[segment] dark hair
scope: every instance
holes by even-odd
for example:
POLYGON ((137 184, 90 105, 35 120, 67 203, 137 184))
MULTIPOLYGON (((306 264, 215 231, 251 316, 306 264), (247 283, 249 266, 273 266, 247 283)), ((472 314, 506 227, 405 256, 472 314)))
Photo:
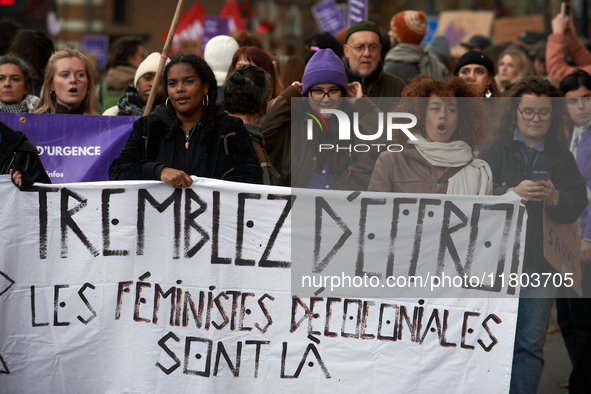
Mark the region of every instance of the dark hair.
POLYGON ((271 81, 269 74, 259 67, 250 65, 244 65, 239 67, 229 75, 222 89, 222 97, 221 101, 226 111, 233 114, 258 114, 263 115, 266 109, 271 81))
POLYGON ((298 55, 292 55, 287 58, 283 64, 282 69, 281 76, 281 80, 282 84, 285 88, 289 87, 294 81, 301 82, 305 68, 305 62, 302 56, 298 55))
POLYGON ((13 40, 13 39, 16 34, 20 29, 19 25, 14 22, 6 20, 2 20, 4 21, 0 21, 0 56, 6 53, 13 40))
MULTIPOLYGON (((208 85, 207 100, 208 104, 204 109, 203 124, 205 125, 203 137, 214 128, 215 112, 215 105, 217 98, 217 82, 214 74, 207 62, 200 56, 193 54, 182 54, 172 58, 165 68, 163 74, 163 78, 166 98, 168 98, 168 75, 172 66, 183 63, 190 65, 195 70, 203 85, 208 85)), ((180 122, 173 107, 167 105, 166 108, 174 119, 173 126, 179 126, 180 122)))
POLYGON ((304 42, 305 51, 304 56, 305 63, 307 63, 316 51, 311 49, 312 46, 317 47, 321 49, 331 49, 339 58, 343 58, 344 54, 343 46, 331 33, 327 32, 316 34, 309 38, 304 42))
POLYGON ((282 89, 272 58, 269 54, 261 49, 254 47, 248 47, 241 47, 235 52, 230 66, 228 70, 228 75, 234 71, 239 60, 243 58, 262 68, 270 75, 272 83, 272 98, 276 97, 281 93, 282 89))
POLYGON ((494 131, 495 135, 507 139, 513 139, 515 128, 517 124, 517 108, 521 103, 521 99, 524 94, 529 94, 537 96, 546 96, 551 98, 552 108, 552 118, 548 132, 546 135, 546 146, 556 146, 566 149, 567 145, 564 129, 565 127, 564 123, 566 111, 564 100, 555 98, 563 97, 562 93, 546 79, 538 76, 531 77, 527 77, 515 82, 509 90, 505 92, 504 96, 509 98, 503 100, 499 115, 494 126, 494 131))
POLYGON ((562 94, 565 94, 570 91, 579 89, 580 87, 584 87, 591 90, 591 77, 588 73, 580 69, 564 77, 560 83, 559 89, 562 94))
POLYGON ((263 49, 263 45, 259 39, 254 33, 245 31, 241 31, 231 35, 238 43, 240 47, 246 46, 255 47, 260 48, 258 49, 263 49))
POLYGON ((139 47, 143 45, 143 41, 137 37, 131 36, 125 36, 117 39, 111 46, 106 64, 104 69, 109 69, 119 65, 129 65, 128 58, 136 53, 139 47))
POLYGON ((528 54, 532 59, 532 60, 537 59, 543 63, 545 64, 545 57, 547 42, 546 40, 541 40, 536 43, 533 47, 529 49, 528 54))
POLYGON ((31 68, 33 80, 32 86, 34 90, 36 85, 41 85, 44 79, 44 72, 48 62, 55 50, 53 42, 49 36, 42 31, 36 30, 20 30, 15 36, 11 45, 7 52, 16 55, 25 61, 31 68))
POLYGON ((30 94, 35 94, 31 91, 32 75, 33 75, 31 69, 27 63, 19 57, 11 54, 0 56, 0 66, 7 64, 12 64, 20 68, 21 72, 22 72, 26 87, 30 94))
MULTIPOLYGON (((425 116, 430 96, 440 97, 473 98, 469 99, 458 100, 458 124, 452 140, 461 140, 467 143, 472 148, 481 144, 485 138, 485 130, 483 126, 483 117, 482 100, 476 99, 481 96, 477 87, 456 76, 452 76, 446 81, 435 79, 425 73, 413 79, 409 85, 402 91, 402 99, 396 109, 397 112, 408 112, 417 116, 417 125, 412 129, 416 133, 421 133, 424 127, 425 116)), ((398 143, 405 143, 408 139, 404 137, 398 143)))

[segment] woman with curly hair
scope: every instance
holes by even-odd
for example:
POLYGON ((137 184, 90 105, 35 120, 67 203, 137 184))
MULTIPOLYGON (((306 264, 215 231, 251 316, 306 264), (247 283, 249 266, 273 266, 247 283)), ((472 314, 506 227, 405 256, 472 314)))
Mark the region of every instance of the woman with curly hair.
POLYGON ((226 113, 220 104, 216 104, 217 84, 213 71, 201 57, 190 53, 173 58, 164 71, 164 83, 167 96, 166 105, 157 107, 152 113, 137 120, 129 137, 118 158, 113 161, 109 169, 109 180, 161 180, 176 188, 189 187, 192 183, 191 175, 202 177, 249 183, 262 183, 262 172, 255 151, 241 120, 226 113))
POLYGON ((76 49, 64 48, 53 54, 49 60, 46 68, 42 95, 35 111, 37 113, 64 114, 95 114, 93 93, 95 88, 91 64, 87 57, 76 49))
POLYGON ((402 91, 402 100, 395 111, 414 114, 417 118, 417 124, 411 130, 415 139, 408 139, 400 132, 398 141, 404 148, 403 152, 384 152, 379 156, 372 174, 368 190, 373 191, 415 193, 464 194, 484 195, 492 193, 492 178, 489 166, 481 160, 473 159, 473 148, 483 141, 485 134, 482 122, 481 100, 475 98, 480 96, 479 88, 455 76, 446 81, 437 80, 422 74, 402 91))
MULTIPOLYGON (((488 163, 492 171, 494 183, 494 193, 498 196, 512 191, 522 198, 527 210, 527 223, 523 272, 533 278, 537 275, 556 272, 545 258, 543 251, 544 237, 543 220, 544 212, 556 222, 568 224, 574 222, 587 206, 586 184, 568 147, 563 130, 566 111, 560 92, 548 81, 540 77, 529 77, 516 82, 506 94, 495 129, 497 136, 478 156, 488 163)), ((527 287, 521 289, 518 310, 510 393, 536 393, 544 362, 543 349, 552 306, 557 289, 549 287, 527 287)))

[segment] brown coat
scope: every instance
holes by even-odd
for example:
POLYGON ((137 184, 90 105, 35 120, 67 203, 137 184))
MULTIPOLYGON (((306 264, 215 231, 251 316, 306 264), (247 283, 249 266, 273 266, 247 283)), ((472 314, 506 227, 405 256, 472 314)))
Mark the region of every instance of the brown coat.
POLYGON ((434 167, 423 158, 413 145, 408 144, 403 152, 398 153, 390 152, 381 153, 376 163, 373 171, 368 189, 370 191, 412 193, 433 193, 446 194, 448 186, 448 178, 444 174, 439 180, 434 167))

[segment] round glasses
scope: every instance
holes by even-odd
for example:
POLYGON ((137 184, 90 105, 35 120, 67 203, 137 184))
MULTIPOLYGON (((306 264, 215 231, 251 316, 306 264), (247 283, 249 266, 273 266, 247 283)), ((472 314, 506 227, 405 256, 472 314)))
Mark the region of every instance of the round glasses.
POLYGON ((528 107, 522 108, 524 109, 518 108, 518 110, 524 120, 529 121, 533 120, 536 115, 538 115, 539 120, 544 122, 550 120, 552 116, 552 111, 548 109, 543 109, 539 111, 535 111, 534 109, 528 107))
POLYGON ((309 96, 315 101, 322 101, 325 97, 329 96, 329 99, 335 99, 343 97, 343 90, 339 89, 332 89, 327 92, 324 91, 320 89, 310 89, 309 92, 309 96))

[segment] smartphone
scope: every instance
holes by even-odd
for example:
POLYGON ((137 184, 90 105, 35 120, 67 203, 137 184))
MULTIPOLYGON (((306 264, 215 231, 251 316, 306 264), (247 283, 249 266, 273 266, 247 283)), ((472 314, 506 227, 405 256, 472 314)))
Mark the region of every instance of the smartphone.
POLYGON ((550 178, 550 176, 548 172, 546 171, 533 171, 532 175, 531 180, 535 182, 535 181, 544 180, 548 181, 550 178))

